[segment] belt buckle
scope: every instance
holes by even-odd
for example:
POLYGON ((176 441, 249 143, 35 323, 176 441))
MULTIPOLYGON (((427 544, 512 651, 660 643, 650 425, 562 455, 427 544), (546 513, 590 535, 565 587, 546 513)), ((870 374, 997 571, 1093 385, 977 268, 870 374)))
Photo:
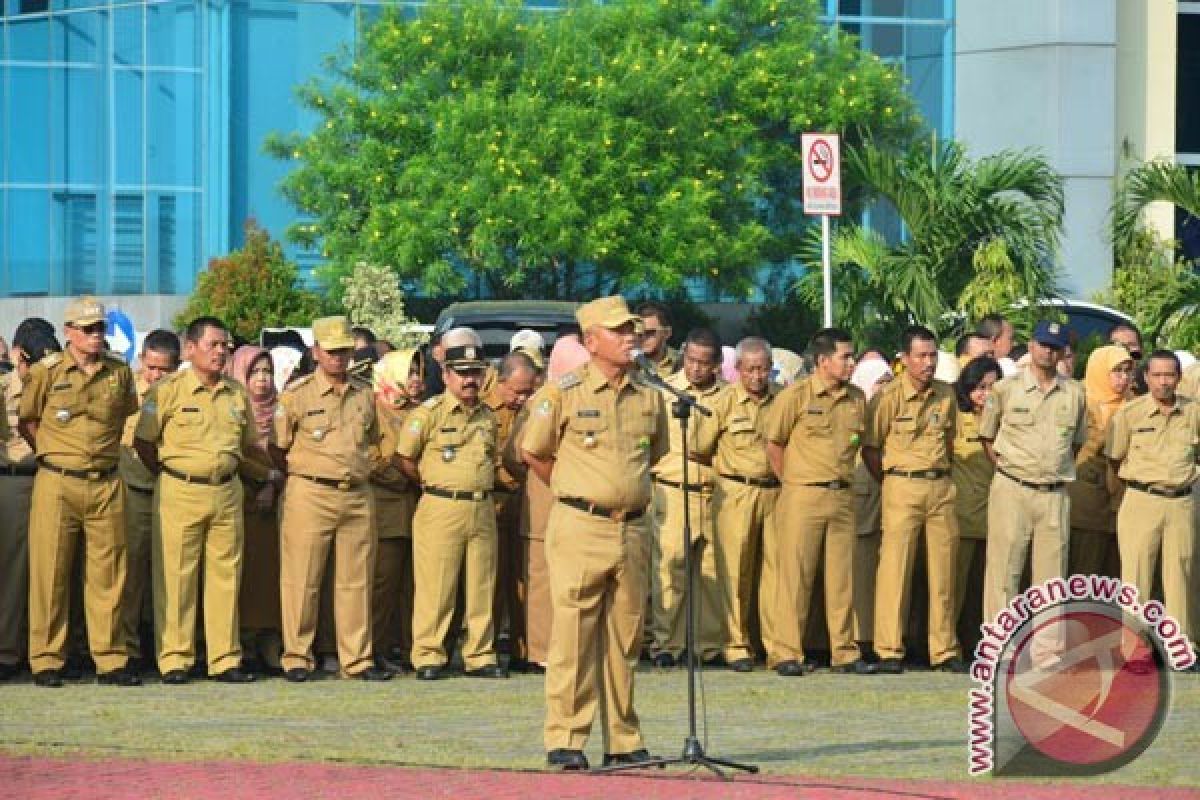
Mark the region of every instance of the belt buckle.
POLYGON ((613 522, 620 523, 624 521, 628 512, 623 509, 611 509, 608 515, 613 522))
POLYGON ((841 488, 839 480, 833 480, 828 483, 826 488, 832 490, 836 490, 841 488))
POLYGON ((337 483, 336 488, 342 491, 349 491, 351 487, 350 481, 341 481, 337 483))
POLYGON ((101 472, 98 470, 91 470, 87 472, 87 479, 90 481, 97 481, 101 479, 101 472))
POLYGON ((481 490, 477 490, 471 493, 471 499, 475 501, 480 501, 484 499, 485 493, 481 490))

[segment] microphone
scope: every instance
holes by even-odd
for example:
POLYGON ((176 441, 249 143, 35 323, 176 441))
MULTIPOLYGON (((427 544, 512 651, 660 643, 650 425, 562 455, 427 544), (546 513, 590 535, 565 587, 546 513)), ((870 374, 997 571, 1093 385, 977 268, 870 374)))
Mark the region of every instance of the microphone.
POLYGON ((640 349, 636 348, 631 351, 631 360, 642 370, 649 374, 657 376, 657 368, 640 349))

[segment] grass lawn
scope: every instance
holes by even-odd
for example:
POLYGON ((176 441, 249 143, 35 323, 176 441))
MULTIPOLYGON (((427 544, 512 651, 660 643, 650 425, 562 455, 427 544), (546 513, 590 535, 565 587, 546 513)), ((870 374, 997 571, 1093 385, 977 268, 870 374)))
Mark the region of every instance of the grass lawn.
MULTIPOLYGON (((151 683, 137 690, 103 687, 87 682, 57 690, 38 689, 27 681, 0 685, 0 750, 13 754, 147 757, 177 760, 229 758, 262 761, 335 761, 348 763, 541 769, 543 701, 541 677, 516 676, 505 682, 461 678, 421 684, 406 676, 382 685, 330 679, 296 686, 276 678, 243 687, 201 681, 178 688, 151 683)), ((765 671, 744 675, 712 670, 702 673, 707 699, 709 754, 754 762, 767 774, 803 774, 813 776, 966 779, 966 677, 913 671, 901 676, 836 676, 821 672, 798 679, 783 679, 765 671)), ((1102 780, 1124 784, 1200 786, 1200 676, 1176 675, 1172 713, 1154 745, 1138 760, 1102 780)), ((683 671, 640 671, 637 681, 637 703, 648 745, 653 752, 677 755, 686 733, 686 685, 683 671)), ((597 763, 602 749, 598 732, 587 750, 597 763)))

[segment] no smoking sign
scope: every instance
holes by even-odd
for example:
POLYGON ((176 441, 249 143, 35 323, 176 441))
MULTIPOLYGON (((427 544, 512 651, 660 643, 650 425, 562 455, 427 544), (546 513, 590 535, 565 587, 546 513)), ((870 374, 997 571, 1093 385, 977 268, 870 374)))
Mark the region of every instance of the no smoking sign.
POLYGON ((841 215, 840 160, 840 140, 837 134, 802 134, 802 145, 804 170, 803 179, 804 213, 814 215, 841 215))

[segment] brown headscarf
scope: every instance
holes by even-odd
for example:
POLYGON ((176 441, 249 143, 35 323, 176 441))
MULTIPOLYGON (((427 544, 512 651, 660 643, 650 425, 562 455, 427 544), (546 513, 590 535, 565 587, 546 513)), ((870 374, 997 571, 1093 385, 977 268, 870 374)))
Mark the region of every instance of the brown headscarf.
POLYGON ((1088 403, 1096 409, 1097 416, 1101 429, 1105 428, 1112 415, 1128 399, 1127 395, 1118 395, 1112 388, 1110 381, 1110 373, 1123 362, 1131 361, 1132 357, 1122 345, 1107 345, 1095 349, 1089 357, 1086 366, 1084 383, 1088 403))
MULTIPOLYGON (((270 352, 260 347, 246 344, 235 351, 229 371, 232 378, 247 387, 250 372, 257 361, 264 358, 274 371, 273 361, 270 352)), ((278 393, 272 381, 270 392, 263 398, 257 398, 247 390, 252 407, 258 435, 258 445, 265 451, 268 434, 278 401, 278 393)))

